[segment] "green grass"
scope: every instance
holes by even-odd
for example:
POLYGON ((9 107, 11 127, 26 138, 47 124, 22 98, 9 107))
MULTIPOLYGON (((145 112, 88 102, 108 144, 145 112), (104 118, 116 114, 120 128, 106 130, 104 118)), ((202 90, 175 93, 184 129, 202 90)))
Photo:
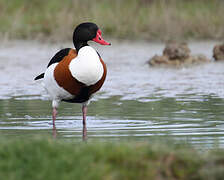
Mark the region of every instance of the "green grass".
POLYGON ((138 0, 82 0, 69 0, 65 1, 53 0, 43 1, 45 0, 0 0, 0 38, 41 39, 64 40, 70 40, 75 26, 80 23, 86 21, 91 21, 97 23, 103 30, 104 34, 113 38, 123 38, 127 39, 132 38, 138 39, 155 40, 182 39, 216 39, 223 40, 224 34, 224 23, 223 19, 224 3, 222 0, 138 0))
POLYGON ((53 140, 49 138, 38 138, 30 140, 18 139, 7 139, 1 138, 0 153, 0 179, 15 180, 28 180, 45 179, 52 180, 59 179, 63 180, 80 179, 90 180, 99 179, 107 180, 132 179, 184 179, 188 180, 195 179, 222 179, 224 172, 224 150, 213 150, 203 153, 198 151, 187 145, 174 145, 171 143, 159 144, 159 141, 152 143, 135 142, 131 141, 127 142, 87 142, 75 143, 71 141, 53 140))

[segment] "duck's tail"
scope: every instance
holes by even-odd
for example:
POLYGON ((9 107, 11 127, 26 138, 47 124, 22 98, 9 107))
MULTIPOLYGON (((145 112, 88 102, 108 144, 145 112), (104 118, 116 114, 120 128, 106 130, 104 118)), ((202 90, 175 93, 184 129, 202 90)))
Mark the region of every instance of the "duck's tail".
POLYGON ((44 78, 44 73, 41 74, 34 78, 36 79, 33 80, 38 80, 44 78))

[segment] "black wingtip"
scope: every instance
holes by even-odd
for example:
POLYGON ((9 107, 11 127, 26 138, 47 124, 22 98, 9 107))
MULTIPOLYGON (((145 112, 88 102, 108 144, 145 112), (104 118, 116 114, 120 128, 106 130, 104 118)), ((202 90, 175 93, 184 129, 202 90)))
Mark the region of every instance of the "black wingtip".
POLYGON ((38 80, 44 78, 44 73, 41 74, 34 78, 36 79, 33 80, 38 80))

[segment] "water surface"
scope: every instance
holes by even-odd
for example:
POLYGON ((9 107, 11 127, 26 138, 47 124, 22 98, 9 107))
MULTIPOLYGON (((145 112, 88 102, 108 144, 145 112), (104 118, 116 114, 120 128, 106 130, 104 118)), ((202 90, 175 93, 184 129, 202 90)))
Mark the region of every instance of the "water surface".
MULTIPOLYGON (((100 92, 96 94, 91 103, 88 110, 87 127, 88 139, 113 140, 125 140, 130 139, 138 141, 150 141, 150 139, 155 137, 166 138, 171 138, 181 142, 186 141, 198 146, 203 146, 208 148, 216 146, 224 147, 224 129, 223 116, 224 94, 223 90, 224 84, 224 63, 210 63, 192 67, 176 69, 168 68, 150 68, 146 62, 149 58, 155 54, 162 54, 163 44, 140 42, 120 42, 114 41, 112 47, 94 46, 99 52, 108 66, 108 74, 106 82, 100 92)), ((59 48, 72 47, 72 44, 63 44, 63 45, 21 41, 14 41, 1 44, 0 57, 0 132, 3 136, 11 137, 17 137, 30 138, 38 134, 47 135, 52 134, 51 111, 51 103, 40 82, 34 82, 33 78, 40 73, 44 71, 49 60, 59 48)), ((56 124, 58 138, 81 140, 82 134, 82 125, 81 106, 77 104, 61 103, 56 124)), ((195 42, 189 44, 193 54, 203 53, 209 58, 212 58, 212 49, 215 42, 195 42)))

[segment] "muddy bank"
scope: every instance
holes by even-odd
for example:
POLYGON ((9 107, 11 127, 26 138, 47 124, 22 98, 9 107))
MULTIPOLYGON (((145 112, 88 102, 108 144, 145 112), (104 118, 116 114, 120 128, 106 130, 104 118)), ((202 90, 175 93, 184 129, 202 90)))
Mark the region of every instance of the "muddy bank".
POLYGON ((189 48, 187 43, 181 43, 174 41, 171 41, 167 42, 163 51, 162 55, 155 55, 151 58, 149 59, 148 64, 153 67, 177 67, 175 68, 181 67, 185 67, 195 65, 212 62, 213 61, 209 59, 204 55, 202 54, 192 55, 191 52, 190 48, 189 48))

